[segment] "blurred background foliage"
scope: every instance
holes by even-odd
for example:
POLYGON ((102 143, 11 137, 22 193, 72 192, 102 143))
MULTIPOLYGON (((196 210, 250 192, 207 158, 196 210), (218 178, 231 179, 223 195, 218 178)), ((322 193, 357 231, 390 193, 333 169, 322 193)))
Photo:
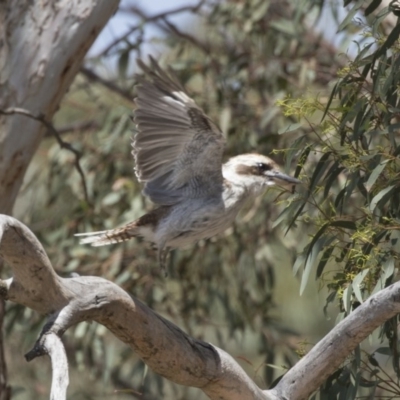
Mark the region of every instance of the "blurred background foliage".
MULTIPOLYGON (((212 342, 232 354, 260 387, 268 387, 297 360, 337 322, 371 294, 393 282, 398 269, 400 209, 399 112, 398 90, 400 73, 398 9, 383 2, 304 0, 300 1, 252 0, 218 1, 204 0, 150 15, 134 1, 122 2, 118 14, 130 22, 121 36, 115 35, 98 53, 90 52, 53 123, 64 140, 80 151, 88 198, 75 168, 75 154, 60 148, 52 137, 46 137, 30 167, 15 208, 15 216, 25 222, 41 240, 59 274, 100 275, 115 282, 193 336, 212 342), (234 226, 225 234, 171 254, 167 280, 159 269, 154 251, 138 240, 97 249, 79 245, 75 233, 112 228, 139 217, 153 206, 141 196, 141 188, 134 176, 130 142, 135 130, 131 117, 134 108, 136 59, 151 52, 163 66, 173 68, 188 92, 227 135, 226 158, 239 153, 256 151, 270 156, 305 182, 294 194, 271 190, 242 212, 234 226), (173 18, 183 12, 192 16, 177 23, 173 18)), ((133 353, 99 325, 82 323, 64 335, 71 366, 70 399, 203 399, 200 390, 177 386, 149 371, 133 353)), ((314 397, 322 399, 399 398, 397 319, 388 322, 354 353, 314 397)), ((46 359, 27 366, 20 355, 34 343, 43 323, 34 312, 10 303, 6 316, 10 378, 16 399, 49 398, 50 368, 46 359)))

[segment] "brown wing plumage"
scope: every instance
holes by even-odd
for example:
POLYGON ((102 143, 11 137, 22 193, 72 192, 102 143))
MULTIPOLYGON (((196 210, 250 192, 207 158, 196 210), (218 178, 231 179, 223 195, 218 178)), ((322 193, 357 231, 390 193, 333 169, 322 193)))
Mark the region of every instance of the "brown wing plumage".
POLYGON ((137 77, 138 83, 135 116, 138 131, 133 142, 133 153, 136 165, 135 170, 138 180, 144 183, 144 193, 155 203, 162 205, 170 205, 178 203, 184 198, 197 198, 219 193, 222 183, 222 156, 225 140, 220 130, 185 92, 183 88, 175 78, 161 69, 155 60, 150 57, 150 67, 139 60, 138 64, 146 75, 137 77))
POLYGON ((127 241, 134 237, 142 237, 150 242, 154 242, 154 233, 160 220, 168 215, 172 208, 168 206, 161 206, 140 217, 141 218, 117 228, 103 231, 77 234, 75 236, 83 237, 80 242, 82 244, 90 244, 95 247, 127 241))

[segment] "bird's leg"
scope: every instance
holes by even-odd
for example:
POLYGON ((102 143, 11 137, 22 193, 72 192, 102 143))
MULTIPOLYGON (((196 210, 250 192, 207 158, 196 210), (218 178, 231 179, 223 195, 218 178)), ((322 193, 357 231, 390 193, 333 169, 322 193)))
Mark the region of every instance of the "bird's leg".
POLYGON ((163 245, 158 248, 158 258, 159 264, 164 275, 166 278, 168 275, 168 273, 166 265, 166 260, 169 250, 168 246, 167 248, 163 245))

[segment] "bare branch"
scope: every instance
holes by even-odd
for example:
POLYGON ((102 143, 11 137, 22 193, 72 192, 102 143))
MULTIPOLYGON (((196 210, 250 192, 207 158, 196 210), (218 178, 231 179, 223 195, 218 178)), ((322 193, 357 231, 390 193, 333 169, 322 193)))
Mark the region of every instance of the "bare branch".
POLYGON ((163 12, 150 16, 145 16, 142 10, 136 6, 122 7, 120 11, 129 12, 138 15, 146 22, 153 21, 180 13, 186 12, 197 13, 201 7, 205 4, 206 0, 200 0, 197 5, 191 6, 183 6, 163 12))
MULTIPOLYGON (((206 0, 201 0, 197 5, 193 6, 183 6, 167 11, 156 14, 152 16, 144 17, 142 11, 138 7, 132 6, 120 9, 120 11, 132 13, 141 17, 144 22, 150 22, 170 16, 185 12, 195 13, 202 7, 206 0)), ((118 37, 114 40, 104 49, 97 55, 92 58, 96 58, 108 55, 111 50, 117 45, 121 42, 127 40, 128 37, 142 26, 142 22, 139 26, 137 25, 131 27, 122 35, 118 37)))
POLYGON ((69 383, 68 368, 68 363, 66 354, 65 349, 61 340, 57 335, 53 333, 45 334, 43 340, 43 345, 51 359, 52 369, 53 373, 51 389, 50 400, 62 400, 66 399, 67 389, 69 383))
POLYGON ((99 76, 98 74, 91 70, 85 67, 80 67, 80 71, 85 77, 91 81, 93 81, 97 82, 101 84, 110 90, 116 93, 127 100, 131 102, 133 102, 133 94, 128 91, 121 88, 113 82, 105 79, 99 76))
POLYGON ((10 107, 6 109, 0 109, 0 114, 7 115, 16 115, 14 114, 22 115, 40 122, 47 128, 48 132, 54 136, 61 148, 65 149, 73 153, 75 157, 74 165, 81 178, 84 194, 85 199, 88 204, 91 204, 89 199, 86 181, 84 173, 80 164, 80 159, 82 155, 79 151, 75 149, 72 145, 67 142, 63 141, 59 133, 55 128, 51 122, 47 121, 43 114, 34 115, 28 110, 22 108, 14 107, 10 107))
POLYGON ((400 312, 400 281, 372 296, 337 325, 305 356, 287 373, 272 391, 280 398, 293 399, 307 399, 311 393, 317 389, 345 360, 352 350, 379 326, 400 312))
MULTIPOLYGON (((211 50, 209 45, 201 42, 196 38, 193 36, 180 30, 172 23, 166 18, 163 18, 163 21, 168 28, 169 28, 169 31, 177 36, 182 38, 190 42, 203 51, 204 53, 208 54, 212 51, 211 50)), ((168 31, 168 29, 163 28, 167 31, 168 31)))
MULTIPOLYGON (((118 338, 132 348, 145 363, 157 373, 178 384, 200 388, 212 399, 304 400, 308 398, 345 360, 352 350, 381 324, 400 312, 400 281, 372 296, 340 323, 286 374, 274 389, 261 391, 230 355, 213 345, 190 337, 175 325, 160 316, 138 300, 131 297, 117 285, 100 277, 76 277, 65 279, 56 275, 40 243, 28 228, 13 218, 0 215, 0 255, 12 268, 14 277, 6 281, 0 281, 0 296, 50 315, 49 321, 43 331, 43 337, 52 332, 59 337, 70 327, 82 321, 93 320, 104 325, 118 338)), ((28 358, 33 358, 47 351, 40 339, 28 358)))
POLYGON ((52 315, 45 333, 51 332, 60 336, 70 327, 82 321, 94 320, 106 326, 114 335, 133 349, 145 363, 157 373, 179 384, 201 388, 211 399, 248 400, 266 400, 274 399, 267 393, 263 393, 247 375, 231 356, 213 345, 190 337, 175 325, 160 316, 138 300, 131 297, 117 285, 100 277, 85 277, 61 278, 56 275, 41 245, 29 229, 14 218, 0 215, 0 254, 13 270, 14 277, 0 285, 3 289, 0 294, 14 302, 27 306, 43 313, 52 315))
MULTIPOLYGON (((94 130, 99 128, 99 124, 94 120, 88 120, 86 121, 80 121, 73 123, 57 128, 57 132, 61 135, 73 132, 81 131, 86 130, 94 130)), ((45 136, 49 136, 52 134, 48 131, 45 136)))
POLYGON ((12 268, 13 274, 13 278, 1 282, 0 287, 0 295, 3 299, 10 300, 29 307, 43 314, 50 314, 55 310, 63 308, 68 302, 70 297, 70 293, 66 292, 52 266, 45 251, 36 237, 26 226, 10 216, 5 216, 0 214, 0 256, 12 268))
MULTIPOLYGON (((168 12, 161 13, 154 17, 147 16, 145 12, 137 7, 131 7, 130 11, 141 17, 145 21, 154 23, 160 28, 169 34, 171 33, 186 40, 190 42, 207 54, 209 54, 211 50, 208 44, 203 43, 193 36, 188 33, 184 32, 180 30, 171 22, 166 18, 169 16, 168 12)), ((199 11, 197 10, 200 9, 204 2, 202 1, 194 8, 193 12, 199 11)))
POLYGON ((59 336, 53 332, 42 332, 40 337, 32 350, 25 355, 26 360, 29 362, 35 358, 46 354, 50 356, 53 374, 51 387, 50 400, 62 400, 66 399, 67 389, 69 383, 68 364, 67 358, 64 346, 59 336))

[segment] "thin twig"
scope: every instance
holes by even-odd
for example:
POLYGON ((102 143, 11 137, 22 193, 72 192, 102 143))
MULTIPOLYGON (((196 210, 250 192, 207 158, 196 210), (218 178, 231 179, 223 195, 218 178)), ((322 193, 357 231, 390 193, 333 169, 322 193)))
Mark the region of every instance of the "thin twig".
POLYGON ((80 164, 80 160, 82 153, 75 149, 72 145, 67 142, 63 141, 59 133, 55 128, 51 122, 47 121, 44 115, 42 114, 35 115, 28 110, 21 108, 15 107, 11 107, 6 109, 0 109, 0 114, 7 115, 16 115, 14 114, 22 115, 27 117, 38 121, 42 123, 47 129, 55 138, 61 148, 65 149, 71 152, 75 155, 75 159, 74 164, 76 169, 80 175, 84 192, 84 196, 87 203, 90 204, 87 188, 86 180, 82 168, 80 164))
MULTIPOLYGON (((158 27, 167 33, 172 33, 192 43, 206 53, 210 53, 210 49, 209 46, 201 42, 190 34, 181 31, 172 23, 166 18, 171 15, 167 12, 158 14, 152 17, 146 15, 146 13, 139 8, 135 7, 131 7, 130 10, 133 14, 134 13, 140 17, 146 22, 151 22, 155 23, 158 27)), ((191 11, 194 12, 198 11, 204 3, 205 1, 203 0, 198 3, 198 5, 192 8, 191 11)))
MULTIPOLYGON (((134 6, 125 8, 121 8, 120 11, 132 13, 137 15, 142 18, 146 22, 151 22, 163 18, 181 13, 186 12, 196 13, 202 6, 205 2, 205 0, 201 0, 197 5, 193 6, 184 6, 180 7, 167 11, 156 14, 148 17, 144 17, 143 12, 138 8, 134 6)), ((114 40, 104 49, 95 57, 107 56, 108 54, 116 45, 125 40, 133 33, 141 27, 142 23, 139 25, 135 25, 129 28, 125 33, 114 40)))
POLYGON ((210 46, 199 41, 198 39, 191 35, 180 30, 172 23, 165 17, 161 19, 169 29, 162 28, 190 42, 203 51, 207 54, 211 53, 210 52, 210 46))
POLYGON ((170 16, 176 14, 184 12, 189 12, 196 13, 204 4, 207 0, 200 0, 197 5, 191 6, 183 6, 156 14, 152 16, 145 16, 144 12, 139 8, 135 6, 125 7, 127 8, 121 8, 121 11, 128 12, 138 15, 145 20, 145 22, 153 21, 162 18, 170 16))
POLYGON ((127 40, 128 37, 141 27, 141 26, 135 25, 131 27, 124 34, 115 39, 104 49, 97 54, 97 55, 90 57, 92 59, 107 56, 112 49, 121 42, 127 40))
MULTIPOLYGON (((99 127, 98 123, 94 120, 89 120, 85 121, 79 122, 69 124, 59 128, 57 130, 60 135, 68 133, 73 132, 84 130, 94 129, 98 129, 99 127)), ((45 136, 49 136, 52 134, 48 131, 45 136)))
POLYGON ((98 82, 99 83, 106 87, 110 90, 118 94, 122 97, 130 101, 131 103, 133 100, 133 95, 128 91, 121 88, 113 82, 105 79, 101 77, 92 70, 89 69, 85 67, 81 67, 80 72, 87 78, 92 81, 98 82))

